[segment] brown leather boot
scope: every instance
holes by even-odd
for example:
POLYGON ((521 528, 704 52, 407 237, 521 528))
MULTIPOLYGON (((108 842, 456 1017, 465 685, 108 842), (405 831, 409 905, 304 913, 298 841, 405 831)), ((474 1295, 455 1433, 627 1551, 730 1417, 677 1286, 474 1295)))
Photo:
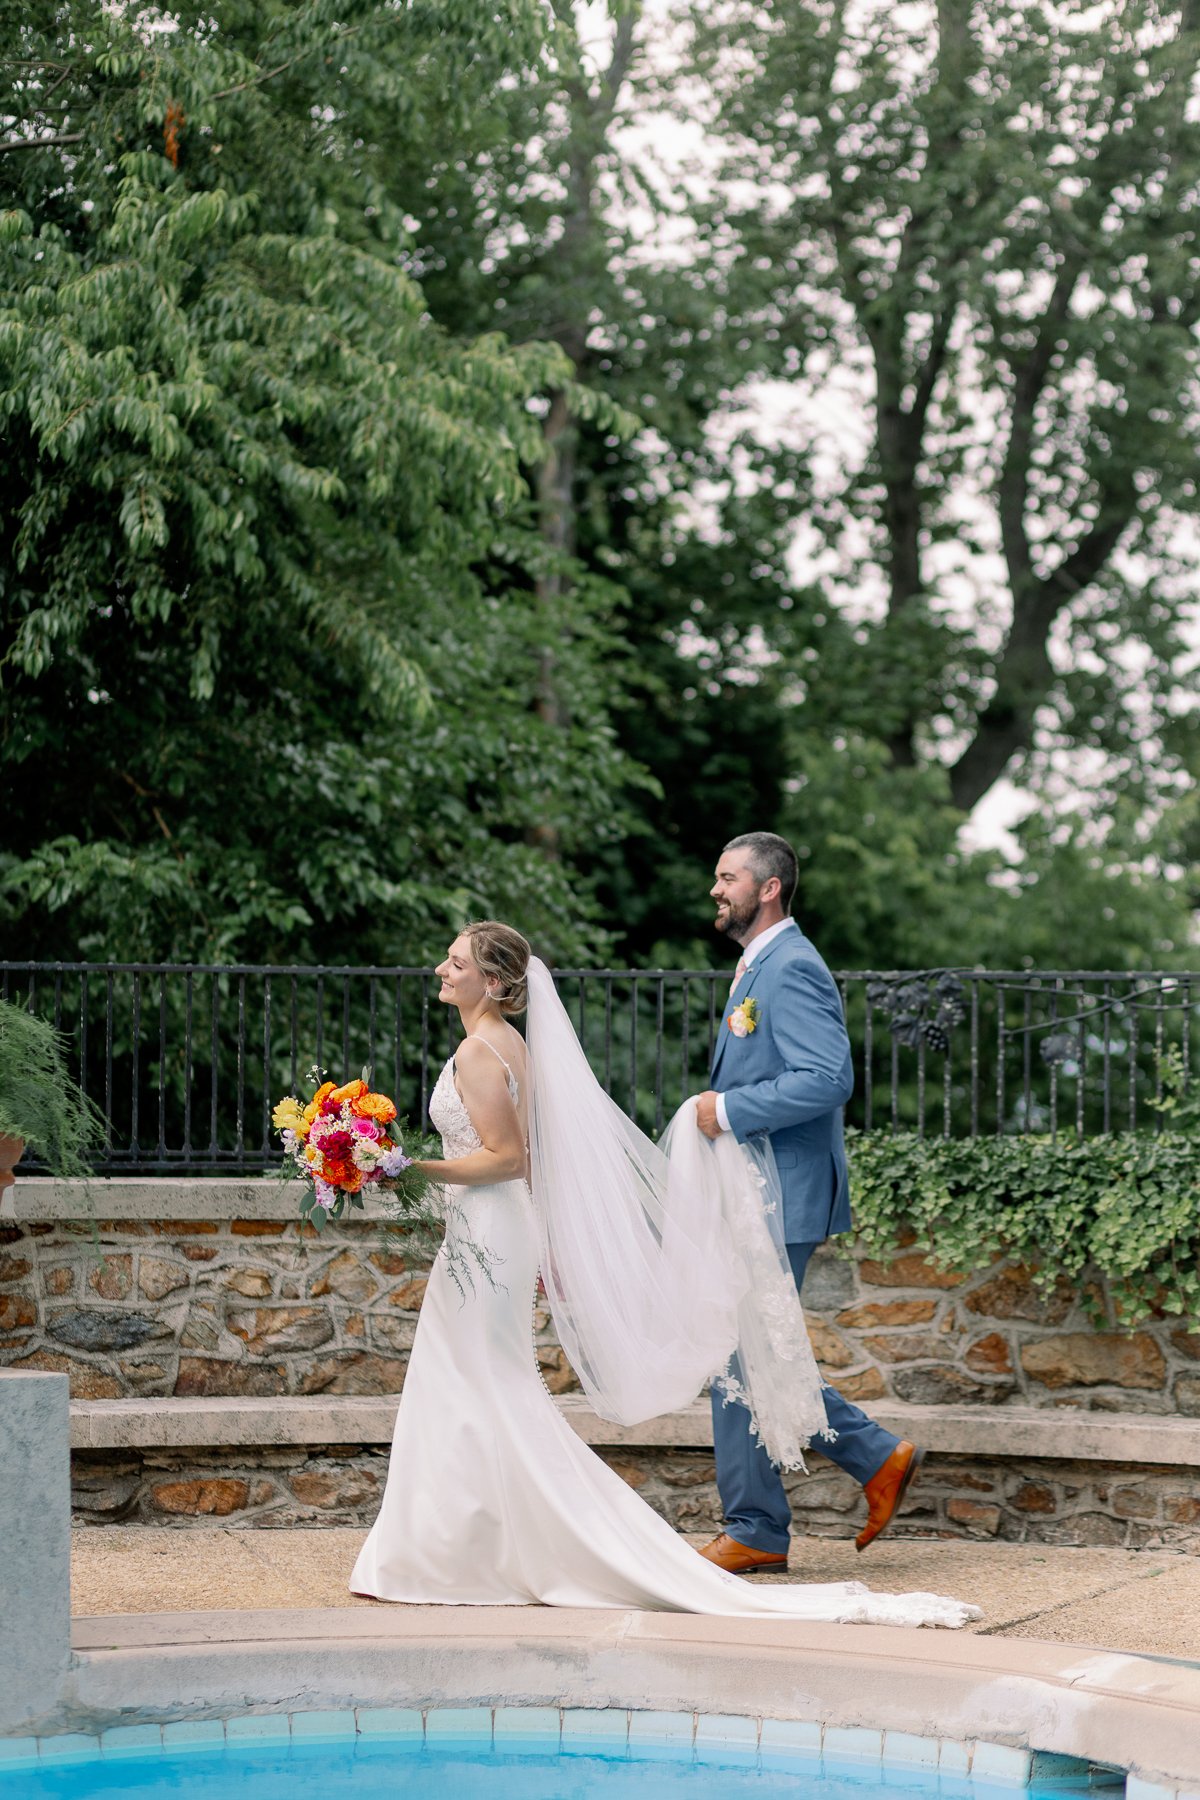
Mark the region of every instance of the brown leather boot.
POLYGON ((926 1456, 926 1451, 902 1440, 881 1468, 864 1487, 869 1509, 867 1522, 855 1540, 857 1552, 861 1552, 891 1524, 900 1504, 926 1456))
POLYGON ((788 1553, 769 1553, 743 1545, 725 1533, 721 1534, 699 1550, 699 1554, 726 1571, 741 1575, 768 1570, 783 1572, 788 1568, 788 1553))

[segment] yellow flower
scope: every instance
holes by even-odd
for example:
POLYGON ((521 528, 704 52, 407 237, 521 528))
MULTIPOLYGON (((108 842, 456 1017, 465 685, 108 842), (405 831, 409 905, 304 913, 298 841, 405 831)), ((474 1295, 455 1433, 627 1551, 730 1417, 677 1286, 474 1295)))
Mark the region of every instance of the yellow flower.
POLYGON ((299 1139, 308 1134, 308 1126, 304 1121, 304 1117, 299 1100, 294 1100, 289 1093, 287 1099, 280 1102, 272 1113, 272 1124, 275 1130, 293 1130, 299 1139))

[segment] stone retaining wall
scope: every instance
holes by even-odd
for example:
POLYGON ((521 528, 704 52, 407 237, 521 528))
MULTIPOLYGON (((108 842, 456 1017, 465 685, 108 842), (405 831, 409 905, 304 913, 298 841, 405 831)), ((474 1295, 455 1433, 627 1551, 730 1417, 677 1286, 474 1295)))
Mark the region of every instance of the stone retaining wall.
MULTIPOLYGON (((99 1225, 99 1255, 86 1226, 36 1221, 0 1227, 0 1362, 12 1367, 66 1372, 75 1397, 85 1399, 227 1396, 390 1394, 402 1386, 428 1272, 400 1238, 361 1220, 301 1246, 295 1223, 254 1217, 199 1220, 118 1219, 99 1225)), ((1077 1295, 1064 1285, 1043 1296, 1026 1270, 999 1263, 965 1276, 937 1271, 911 1245, 886 1262, 824 1250, 814 1259, 805 1292, 818 1361, 844 1393, 865 1403, 1096 1409, 1145 1415, 1200 1417, 1200 1334, 1156 1322, 1128 1334, 1092 1328, 1077 1295)), ((906 1534, 1200 1549, 1200 1467, 932 1454, 903 1514, 906 1534)), ((78 1451, 73 1459, 76 1518, 81 1522, 138 1521, 185 1525, 371 1524, 387 1470, 384 1447, 342 1444, 319 1447, 78 1451)), ((673 1524, 690 1532, 716 1529, 719 1511, 710 1450, 624 1446, 601 1454, 673 1524)), ((856 1486, 815 1455, 812 1475, 789 1481, 799 1529, 818 1535, 852 1536, 863 1506, 856 1486)), ((548 1388, 562 1394, 577 1387, 543 1304, 531 1312, 537 1354, 548 1388)))
MULTIPOLYGON (((426 1280, 425 1270, 397 1238, 371 1222, 352 1223, 302 1247, 294 1224, 247 1218, 219 1221, 117 1220, 99 1226, 101 1261, 85 1227, 37 1222, 0 1228, 0 1364, 69 1373, 73 1397, 395 1393, 401 1386, 426 1280)), ((1200 1417, 1200 1333, 1154 1322, 1129 1333, 1093 1329, 1076 1294, 1063 1282, 1049 1297, 1038 1293, 1027 1270, 998 1263, 967 1276, 939 1271, 910 1247, 887 1262, 843 1256, 827 1246, 812 1263, 804 1294, 817 1356, 826 1374, 849 1398, 939 1404, 1064 1406, 1200 1417)), ((535 1315, 537 1353, 550 1390, 565 1393, 576 1386, 543 1305, 535 1315)))
MULTIPOLYGON (((1091 1462, 958 1457, 930 1454, 895 1527, 902 1536, 1200 1551, 1200 1468, 1098 1464, 1091 1462)), ((328 1524, 370 1528, 378 1509, 387 1472, 387 1448, 344 1446, 226 1450, 77 1451, 72 1458, 74 1513, 79 1524, 147 1523, 156 1525, 285 1527, 328 1524)), ((721 1524, 711 1451, 625 1447, 598 1453, 670 1523, 684 1532, 716 1532, 721 1524)), ((814 1453, 808 1474, 787 1477, 798 1539, 806 1536, 853 1537, 865 1512, 860 1490, 854 1482, 814 1453)))

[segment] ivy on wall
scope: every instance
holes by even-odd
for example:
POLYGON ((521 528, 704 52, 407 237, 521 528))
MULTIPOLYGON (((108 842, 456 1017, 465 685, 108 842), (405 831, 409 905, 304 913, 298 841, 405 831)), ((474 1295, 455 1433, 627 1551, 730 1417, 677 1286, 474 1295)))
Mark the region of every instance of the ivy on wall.
POLYGON ((1127 1133, 1084 1139, 1035 1135, 945 1139, 881 1131, 848 1134, 854 1214, 861 1246, 873 1255, 884 1255, 912 1234, 939 1266, 961 1272, 982 1269, 999 1254, 1033 1267, 1038 1284, 1049 1290, 1061 1275, 1080 1288, 1084 1305, 1096 1323, 1130 1326, 1150 1315, 1200 1316, 1200 1140, 1168 1103, 1162 1135, 1127 1133))

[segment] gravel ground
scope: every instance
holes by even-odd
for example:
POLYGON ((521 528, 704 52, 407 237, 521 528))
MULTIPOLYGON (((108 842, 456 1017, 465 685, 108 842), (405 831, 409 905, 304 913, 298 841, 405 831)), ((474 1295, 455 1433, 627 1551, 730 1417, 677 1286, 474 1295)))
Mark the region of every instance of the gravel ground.
MULTIPOLYGON (((985 1617, 968 1630, 1200 1660, 1200 1558, 1177 1553, 888 1539, 858 1557, 852 1544, 828 1539, 801 1540, 794 1546, 788 1579, 819 1582, 858 1579, 880 1591, 932 1590, 974 1601, 985 1617)), ((331 1528, 279 1530, 178 1529, 127 1526, 76 1529, 72 1538, 72 1603, 76 1615, 369 1605, 351 1597, 345 1584, 364 1535, 358 1530, 331 1528)))

